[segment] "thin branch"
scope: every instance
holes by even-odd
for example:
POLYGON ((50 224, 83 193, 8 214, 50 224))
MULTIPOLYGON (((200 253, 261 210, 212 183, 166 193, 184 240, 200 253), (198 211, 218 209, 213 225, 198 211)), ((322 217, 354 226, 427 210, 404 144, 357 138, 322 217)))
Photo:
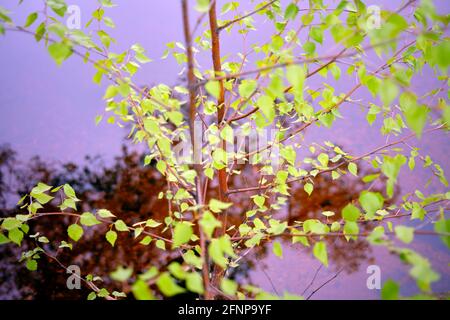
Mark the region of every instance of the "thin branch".
MULTIPOLYGON (((325 60, 330 60, 335 59, 339 52, 338 53, 312 58, 296 58, 292 60, 280 63, 278 63, 259 68, 249 70, 241 72, 235 73, 212 77, 206 79, 197 83, 198 86, 203 85, 210 81, 221 81, 240 78, 259 73, 275 69, 287 67, 291 65, 303 64, 314 63, 318 61, 325 60)), ((388 44, 394 42, 402 40, 401 38, 396 38, 380 42, 376 44, 367 46, 362 48, 361 51, 366 51, 374 49, 388 44)), ((347 58, 352 57, 361 53, 358 51, 354 51, 344 54, 340 55, 340 58, 347 58)))
MULTIPOLYGON (((89 281, 85 279, 79 275, 75 273, 69 272, 68 268, 55 256, 52 255, 48 253, 45 250, 41 252, 49 258, 53 260, 62 268, 68 273, 70 273, 76 277, 81 281, 85 283, 88 287, 97 293, 101 291, 100 290, 92 281, 89 281)), ((113 297, 108 293, 108 295, 104 298, 107 300, 117 300, 117 299, 113 297)))
MULTIPOLYGON (((43 213, 38 213, 27 220, 31 220, 47 216, 67 216, 80 218, 82 216, 78 213, 68 212, 47 212, 43 213)), ((166 242, 171 244, 174 242, 170 239, 168 239, 164 237, 149 231, 143 230, 141 233, 166 242)), ((111 221, 97 216, 96 219, 101 222, 107 224, 111 224, 115 223, 111 221)), ((137 228, 131 226, 127 226, 130 230, 135 231, 137 228)), ((185 245, 185 249, 193 248, 189 245, 185 245)))
MULTIPOLYGON (((268 234, 264 236, 267 239, 275 237, 304 237, 308 238, 335 237, 367 237, 371 235, 371 232, 353 233, 338 232, 320 233, 312 233, 300 232, 292 233, 284 232, 279 234, 273 235, 268 234)), ((450 236, 450 232, 440 232, 424 230, 414 230, 414 235, 427 236, 443 236, 447 237, 450 236)), ((247 240, 253 238, 249 235, 247 236, 238 236, 229 238, 232 241, 236 241, 247 240)), ((395 235, 395 231, 386 231, 383 235, 395 235)), ((263 237, 261 240, 265 238, 263 237)))
MULTIPOLYGON (((196 104, 196 99, 197 91, 194 85, 196 79, 194 73, 194 63, 192 47, 192 41, 190 29, 188 5, 186 0, 182 0, 182 4, 183 26, 185 38, 187 55, 188 73, 189 103, 189 123, 192 147, 193 149, 194 163, 197 163, 195 128, 196 104)), ((209 290, 210 286, 209 271, 209 266, 206 254, 206 242, 205 235, 201 227, 199 230, 200 238, 201 256, 203 260, 202 267, 202 275, 203 285, 205 289, 204 295, 208 299, 210 298, 210 294, 209 290)), ((196 172, 196 200, 199 205, 203 205, 203 190, 201 176, 202 171, 201 169, 201 165, 195 164, 194 168, 196 172)), ((196 209, 195 215, 198 219, 198 213, 196 209)))
MULTIPOLYGON (((332 106, 326 109, 321 110, 314 118, 288 135, 284 138, 277 142, 280 143, 285 142, 298 134, 306 129, 314 123, 318 121, 320 117, 331 112, 336 109, 342 104, 358 89, 362 86, 362 82, 358 82, 343 98, 341 98, 338 102, 332 106)), ((254 155, 273 147, 273 144, 271 144, 259 149, 243 155, 244 158, 248 158, 254 155)), ((404 50, 416 42, 416 40, 414 40, 405 45, 394 54, 389 60, 391 60, 400 54, 404 50)), ((374 75, 380 72, 395 62, 395 60, 391 61, 393 62, 388 63, 388 62, 379 67, 379 68, 370 74, 374 75)))
POLYGON ((313 291, 306 299, 307 300, 309 300, 315 293, 328 284, 332 281, 339 276, 339 274, 344 270, 342 269, 341 269, 332 277, 326 281, 313 291))
POLYGON ((278 0, 273 0, 268 3, 253 11, 240 17, 230 21, 218 27, 217 29, 219 32, 233 24, 243 20, 265 9, 270 6, 278 0))
MULTIPOLYGON (((319 171, 315 176, 307 175, 302 177, 289 180, 285 183, 289 184, 300 181, 310 178, 313 178, 321 174, 335 170, 344 165, 349 163, 358 161, 380 151, 404 142, 414 137, 415 137, 415 133, 411 133, 411 134, 403 138, 389 143, 379 147, 371 151, 364 154, 342 162, 330 168, 319 171)), ((229 190, 228 193, 229 194, 254 191, 258 191, 269 188, 271 187, 270 183, 269 185, 250 187, 246 188, 234 189, 229 190)), ((424 131, 424 134, 438 130, 444 128, 444 124, 424 131)))

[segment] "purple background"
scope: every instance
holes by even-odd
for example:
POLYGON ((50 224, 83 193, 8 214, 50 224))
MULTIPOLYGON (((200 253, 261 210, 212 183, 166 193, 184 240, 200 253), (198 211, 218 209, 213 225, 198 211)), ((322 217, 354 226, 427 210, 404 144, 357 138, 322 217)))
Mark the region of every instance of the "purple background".
MULTIPOLYGON (((109 125, 104 121, 96 127, 93 119, 104 110, 103 94, 106 81, 100 89, 90 81, 95 71, 90 65, 83 64, 79 58, 73 57, 64 63, 61 67, 57 67, 42 44, 36 44, 31 36, 19 33, 10 33, 0 39, 1 67, 0 105, 2 109, 0 121, 0 143, 9 143, 18 153, 22 160, 37 154, 47 160, 62 162, 70 161, 81 162, 86 154, 99 154, 108 159, 119 153, 126 131, 114 125, 109 125)), ((154 62, 145 65, 135 78, 138 84, 151 84, 164 83, 172 85, 180 82, 178 75, 181 69, 173 59, 159 60, 165 49, 165 42, 182 40, 180 1, 116 0, 118 7, 106 11, 106 15, 112 17, 118 27, 110 32, 118 41, 119 46, 113 46, 114 51, 119 52, 138 42, 143 45, 154 62)), ((332 129, 312 127, 307 134, 308 141, 331 140, 342 145, 355 154, 363 153, 385 142, 378 132, 380 122, 369 129, 365 119, 365 112, 355 105, 346 104, 342 106, 343 119, 338 121, 332 129), (364 128, 355 133, 354 126, 364 128)), ((264 261, 268 267, 267 272, 280 294, 284 290, 294 293, 300 293, 311 278, 319 262, 293 249, 285 248, 285 256, 283 261, 270 256, 264 261)), ((365 283, 365 265, 352 275, 342 275, 325 289, 318 292, 315 298, 378 298, 378 290, 367 290, 365 283)), ((450 287, 448 266, 449 258, 448 252, 440 242, 427 238, 414 243, 419 251, 431 256, 431 260, 443 278, 437 288, 438 291, 448 291, 450 287)), ((415 291, 414 286, 396 257, 388 255, 384 248, 375 249, 378 263, 383 269, 383 280, 391 276, 406 284, 406 294, 415 291)), ((436 160, 440 160, 441 164, 446 172, 450 171, 450 166, 447 161, 450 151, 447 134, 435 133, 423 138, 418 144, 436 160)), ((403 172, 401 179, 403 194, 425 184, 430 172, 422 171, 413 175, 403 172)), ((258 31, 251 34, 247 40, 248 45, 257 41, 267 41, 273 30, 271 23, 258 19, 258 31)), ((229 35, 224 33, 222 55, 242 50, 242 39, 235 34, 229 35)), ((420 78, 415 79, 413 89, 423 91, 436 88, 439 84, 429 71, 420 78)), ((81 7, 83 26, 95 6, 94 0, 73 1, 81 7)), ((257 269, 251 277, 269 291, 273 291, 267 277, 257 269)), ((9 1, 5 6, 15 12, 13 19, 22 24, 26 17, 15 5, 16 1, 9 1)), ((384 8, 394 9, 400 6, 400 1, 370 1, 384 8)), ((342 80, 335 84, 336 92, 346 92, 351 84, 344 75, 342 80)), ((333 274, 332 269, 320 272, 316 284, 319 284, 333 274)), ((211 63, 208 55, 202 54, 199 61, 203 68, 210 68, 211 63)), ((367 101, 374 100, 362 89, 354 96, 367 101)), ((449 2, 444 0, 436 2, 441 10, 449 11, 449 2)), ((33 8, 40 9, 41 5, 29 2, 24 5, 29 13, 33 8)), ((242 1, 242 8, 252 8, 254 4, 249 1, 242 1)), ((442 187, 433 183, 430 192, 442 191, 442 187)), ((198 15, 192 12, 191 19, 192 25, 198 15)), ((313 84, 319 84, 323 79, 319 77, 313 84)), ((302 8, 306 5, 300 2, 302 8)))

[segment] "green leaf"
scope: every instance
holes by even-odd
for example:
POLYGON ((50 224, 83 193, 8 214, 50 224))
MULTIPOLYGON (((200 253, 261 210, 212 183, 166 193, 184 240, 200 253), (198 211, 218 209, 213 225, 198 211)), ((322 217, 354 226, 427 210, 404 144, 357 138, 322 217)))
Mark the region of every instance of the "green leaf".
POLYGON ((381 100, 385 106, 389 107, 391 102, 398 96, 399 90, 396 84, 390 79, 384 79, 386 80, 382 81, 381 80, 380 89, 379 91, 381 100))
POLYGON ((33 271, 37 270, 37 265, 38 267, 37 261, 33 259, 28 259, 30 260, 27 260, 26 264, 26 268, 31 271, 33 271))
POLYGON ((64 0, 47 0, 47 3, 50 8, 57 14, 62 17, 65 15, 67 8, 67 6, 64 0))
POLYGON ((407 244, 411 243, 414 237, 414 228, 410 227, 402 226, 396 226, 395 229, 395 233, 398 239, 407 244))
POLYGON ((418 219, 423 220, 425 216, 426 212, 420 204, 416 202, 414 202, 413 205, 411 212, 411 219, 418 219))
POLYGON ((73 224, 68 227, 67 232, 69 236, 72 240, 77 241, 82 237, 84 230, 83 232, 83 228, 79 225, 77 224, 73 224))
POLYGON ((181 112, 177 111, 170 111, 172 112, 168 112, 167 115, 170 121, 177 126, 180 126, 183 122, 183 115, 181 112))
POLYGON ((328 262, 327 247, 325 242, 321 241, 320 242, 316 242, 315 246, 314 244, 313 253, 314 255, 321 263, 327 267, 328 267, 328 262))
POLYGON ((425 105, 419 105, 417 102, 417 98, 413 93, 404 92, 400 97, 399 102, 402 110, 405 116, 406 122, 410 129, 414 131, 419 138, 422 136, 423 129, 426 124, 428 116, 429 110, 425 105))
POLYGON ((37 200, 40 204, 45 204, 52 200, 54 197, 48 195, 44 193, 39 193, 37 194, 31 193, 31 196, 37 200))
POLYGON ((299 11, 299 9, 295 3, 290 3, 287 7, 284 14, 284 19, 287 20, 294 20, 297 15, 299 11))
MULTIPOLYGON (((441 219, 435 223, 434 228, 435 232, 444 233, 450 233, 450 219, 444 220, 446 219, 441 219)), ((445 245, 449 248, 450 248, 450 236, 440 236, 441 239, 445 245)))
POLYGON ((10 230, 20 227, 22 224, 22 222, 15 218, 9 217, 5 219, 4 219, 2 223, 2 228, 9 231, 10 230))
POLYGON ((131 276, 133 273, 133 269, 132 267, 128 268, 125 268, 121 266, 119 266, 116 270, 110 273, 110 277, 114 280, 116 281, 123 282, 127 281, 131 276))
POLYGON ((111 218, 116 216, 112 214, 109 210, 105 209, 102 209, 98 210, 97 214, 102 218, 111 218))
POLYGON ((328 154, 322 153, 317 157, 319 158, 317 158, 320 163, 323 166, 321 167, 326 167, 328 166, 329 158, 328 154))
POLYGON ((397 300, 399 297, 399 293, 400 289, 398 284, 392 280, 391 281, 390 279, 385 282, 381 291, 381 298, 384 300, 397 300))
POLYGON ((282 148, 281 147, 280 153, 281 157, 287 161, 287 162, 293 166, 295 165, 296 157, 297 156, 296 152, 292 146, 286 146, 282 148))
POLYGON ((180 263, 176 262, 171 262, 173 263, 170 263, 167 269, 169 270, 172 275, 178 279, 183 280, 186 278, 186 272, 183 268, 180 263))
POLYGON ((174 229, 173 242, 172 247, 175 248, 180 246, 188 242, 193 234, 193 230, 191 225, 186 222, 181 222, 176 225, 174 229))
POLYGON ((57 42, 53 43, 48 46, 48 50, 52 58, 53 58, 57 65, 61 65, 67 58, 69 58, 72 53, 72 48, 69 46, 63 43, 55 43, 57 42))
POLYGON ((254 80, 248 80, 246 79, 241 82, 238 88, 239 94, 242 98, 246 99, 250 97, 256 89, 257 87, 257 82, 254 80))
POLYGON ((228 125, 227 125, 223 127, 220 133, 220 137, 231 144, 235 143, 234 142, 234 136, 233 129, 228 125))
POLYGON ((360 210, 355 206, 351 204, 347 204, 343 209, 342 212, 342 216, 345 221, 349 221, 353 222, 357 221, 359 217, 361 214, 360 210))
POLYGON ((206 168, 204 171, 205 176, 209 178, 211 180, 213 179, 214 173, 214 169, 213 169, 209 167, 210 168, 206 168))
POLYGON ((36 12, 31 13, 28 17, 27 16, 26 22, 24 26, 26 28, 30 26, 35 22, 38 17, 38 13, 36 12))
POLYGON ((205 233, 208 237, 209 238, 211 238, 214 231, 214 230, 222 225, 222 223, 218 220, 215 217, 210 211, 206 211, 203 215, 203 216, 199 223, 205 233))
POLYGON ((151 243, 152 239, 152 237, 147 235, 147 236, 144 237, 140 242, 140 244, 145 245, 149 245, 151 243))
POLYGON ((310 33, 310 37, 313 39, 317 42, 322 44, 323 42, 323 30, 322 28, 317 26, 313 26, 311 29, 310 33))
POLYGON ((105 234, 107 240, 111 245, 112 246, 114 247, 114 245, 116 241, 117 237, 117 233, 115 231, 111 230, 109 230, 106 234, 106 236, 105 234))
POLYGON ((0 245, 5 244, 10 242, 10 240, 2 233, 0 233, 0 245))
POLYGON ((184 293, 185 291, 182 287, 178 286, 168 272, 165 272, 161 274, 156 283, 159 289, 164 295, 164 296, 169 297, 179 294, 184 293))
POLYGON ((431 64, 433 65, 437 65, 441 70, 444 74, 447 70, 450 63, 450 58, 449 60, 450 52, 450 41, 444 39, 441 43, 431 48, 431 64))
POLYGON ((165 243, 163 240, 160 239, 155 242, 156 247, 160 249, 161 250, 165 251, 166 250, 165 243))
POLYGON ((107 297, 108 295, 109 297, 109 293, 107 289, 105 288, 100 289, 97 293, 97 296, 103 298, 107 297))
POLYGON ((145 225, 146 227, 155 228, 161 225, 162 224, 152 219, 147 219, 145 225))
POLYGON ((257 195, 253 197, 253 202, 260 208, 262 208, 264 205, 265 201, 265 197, 261 195, 257 195))
POLYGON ((382 209, 384 203, 384 199, 382 195, 380 193, 376 192, 362 191, 359 197, 359 201, 362 207, 366 213, 368 218, 369 218, 373 217, 376 211, 382 209))
POLYGON ((18 228, 14 228, 8 232, 8 238, 13 242, 20 246, 21 244, 22 239, 23 241, 24 233, 18 228))
POLYGON ((38 239, 39 242, 44 243, 49 243, 49 242, 48 238, 44 236, 40 236, 38 239))
POLYGON ((202 267, 202 258, 196 255, 193 250, 190 250, 183 254, 183 258, 186 263, 195 267, 198 269, 201 269, 202 267))
POLYGON ((82 225, 89 226, 93 226, 101 223, 101 222, 97 220, 97 219, 92 213, 88 212, 84 212, 81 216, 80 218, 80 222, 82 225))
POLYGON ((307 183, 305 184, 304 185, 304 191, 310 196, 312 194, 314 187, 311 183, 307 183))
POLYGON ((256 104, 262 112, 266 119, 270 124, 274 119, 275 117, 275 111, 273 99, 268 96, 265 95, 260 97, 257 99, 256 104))
POLYGON ((221 281, 220 287, 223 292, 228 295, 233 296, 235 295, 238 288, 238 284, 234 281, 226 278, 223 278, 221 281))
POLYGON ((127 226, 124 222, 124 221, 120 219, 116 221, 115 221, 114 225, 117 231, 126 232, 130 231, 129 230, 127 226))
POLYGON ((357 222, 351 221, 346 221, 343 231, 345 235, 351 235, 345 238, 351 238, 356 239, 357 237, 355 236, 359 234, 359 228, 357 222))
POLYGON ((406 158, 403 154, 398 154, 394 157, 385 156, 381 169, 384 175, 388 177, 388 180, 386 184, 386 188, 388 196, 391 197, 393 196, 393 188, 398 176, 400 169, 406 162, 406 158))
POLYGON ((228 255, 234 257, 236 256, 233 250, 230 239, 224 236, 218 239, 212 239, 209 245, 208 250, 209 255, 215 263, 223 268, 227 266, 228 262, 225 255, 228 255))
POLYGON ((36 41, 40 41, 44 35, 46 31, 46 27, 45 22, 42 22, 37 28, 35 33, 35 37, 36 41))
POLYGON ((224 256, 223 250, 221 249, 220 242, 218 239, 212 239, 211 243, 209 245, 208 249, 208 253, 211 258, 215 263, 223 268, 225 268, 227 264, 227 260, 224 256))
POLYGON ((332 232, 336 232, 340 230, 341 224, 339 222, 335 221, 336 222, 333 222, 330 228, 330 229, 332 232))
POLYGON ((154 300, 155 298, 153 294, 145 281, 138 279, 133 285, 131 289, 134 296, 137 300, 154 300))
POLYGON ((196 0, 197 4, 195 8, 197 11, 202 12, 207 12, 209 10, 210 0, 196 0))
POLYGON ((76 194, 74 190, 70 185, 66 184, 63 186, 63 190, 66 196, 71 199, 76 200, 78 200, 76 196, 76 194))
POLYGON ((302 100, 302 95, 304 87, 304 83, 306 78, 306 73, 304 67, 297 65, 293 64, 295 65, 291 65, 287 66, 286 71, 286 76, 289 82, 292 86, 294 90, 295 95, 298 100, 302 100))
POLYGON ((303 48, 305 52, 307 55, 311 55, 315 52, 316 48, 316 44, 314 42, 308 41, 303 44, 303 48))
POLYGON ((111 85, 107 87, 105 94, 103 97, 104 100, 107 100, 113 98, 118 94, 118 90, 116 86, 112 85, 111 85))
POLYGON ((233 203, 225 203, 215 199, 211 199, 209 202, 209 209, 215 213, 219 213, 223 210, 225 210, 229 208, 232 204, 233 203))
MULTIPOLYGON (((41 182, 39 182, 31 191, 32 194, 39 194, 47 191, 51 189, 53 187, 41 182)), ((52 192, 55 192, 55 190, 52 190, 52 192)))
POLYGON ((277 257, 282 258, 283 256, 282 246, 281 246, 280 242, 276 241, 274 241, 273 244, 273 252, 277 257))
POLYGON ((220 94, 220 85, 219 81, 208 81, 205 86, 206 91, 212 96, 217 99, 219 98, 220 94))
POLYGON ((358 167, 357 166, 354 162, 350 162, 348 165, 348 169, 351 174, 355 176, 357 176, 358 171, 358 167))
POLYGON ((200 274, 196 272, 192 273, 190 273, 186 275, 186 286, 189 291, 194 292, 199 294, 203 294, 204 292, 203 282, 202 278, 200 274))
POLYGON ((95 300, 97 296, 96 292, 93 291, 92 293, 91 291, 87 297, 87 300, 95 300))

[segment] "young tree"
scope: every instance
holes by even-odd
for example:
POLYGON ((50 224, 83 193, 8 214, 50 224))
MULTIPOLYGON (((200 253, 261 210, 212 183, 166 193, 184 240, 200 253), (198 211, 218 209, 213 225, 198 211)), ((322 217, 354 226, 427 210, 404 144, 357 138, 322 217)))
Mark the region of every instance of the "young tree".
MULTIPOLYGON (((105 12, 114 5, 111 0, 101 0, 84 30, 66 28, 65 21, 67 6, 64 0, 44 0, 44 11, 30 13, 24 26, 16 24, 9 12, 0 7, 0 33, 19 32, 30 34, 43 44, 58 65, 73 55, 79 56, 95 68, 94 82, 110 81, 104 96, 109 114, 108 122, 130 127, 129 137, 136 143, 144 143, 148 148, 144 165, 154 164, 166 180, 167 187, 158 197, 167 201, 167 214, 161 222, 150 219, 128 225, 111 211, 99 208, 96 212, 81 212, 76 192, 70 185, 52 186, 40 183, 20 200, 22 213, 2 219, 0 241, 20 244, 25 236, 34 238, 36 247, 23 253, 22 259, 30 270, 36 270, 40 256, 58 259, 45 250, 48 245, 70 250, 83 236, 85 230, 100 225, 108 225, 105 240, 114 246, 119 233, 130 233, 143 245, 154 245, 162 251, 171 251, 183 259, 160 270, 153 268, 134 277, 125 269, 118 270, 115 278, 131 282, 133 295, 139 299, 151 299, 157 296, 171 297, 189 290, 204 299, 253 297, 268 298, 269 294, 258 288, 240 285, 228 277, 229 272, 252 248, 272 243, 275 255, 282 256, 282 247, 276 238, 287 236, 300 246, 311 246, 314 256, 324 265, 328 267, 327 238, 345 238, 349 244, 362 236, 372 245, 381 245, 394 252, 410 267, 410 273, 423 293, 431 295, 431 284, 440 278, 426 258, 406 246, 417 236, 431 234, 439 237, 449 246, 450 222, 446 217, 450 193, 428 194, 420 185, 414 194, 403 194, 395 204, 391 203, 400 170, 414 170, 416 161, 421 161, 447 189, 448 185, 442 168, 412 144, 429 132, 448 129, 450 111, 445 94, 450 57, 450 42, 445 34, 450 17, 437 11, 430 0, 401 2, 393 12, 366 5, 360 0, 325 3, 321 0, 299 1, 260 1, 251 11, 240 12, 240 2, 221 2, 221 11, 216 0, 179 0, 182 14, 184 42, 169 42, 164 58, 170 55, 177 60, 186 78, 184 86, 139 86, 132 79, 142 64, 150 62, 143 47, 137 43, 124 52, 112 52, 114 40, 106 31, 115 25, 105 12), (361 154, 354 155, 329 141, 306 144, 302 137, 310 126, 331 127, 340 119, 340 111, 346 104, 355 103, 354 93, 364 88, 372 94, 374 102, 364 101, 363 106, 367 108, 367 123, 355 123, 355 132, 379 118, 384 122, 379 133, 387 137, 385 144, 361 154), (288 224, 279 214, 290 200, 292 184, 301 184, 308 195, 312 195, 318 176, 329 175, 334 181, 348 174, 358 177, 368 186, 339 212, 323 212, 323 219, 309 219, 288 224), (273 23, 274 33, 267 36, 266 42, 253 44, 230 58, 221 55, 221 40, 229 35, 247 38, 261 18, 273 23), (55 215, 71 216, 73 220, 67 229, 69 240, 56 243, 29 230, 28 221, 55 215), (425 69, 444 85, 429 92, 415 92, 411 85, 425 69), (400 225, 391 223, 401 217, 421 220, 435 211, 434 231, 415 228, 416 224, 400 225), (242 196, 251 198, 251 207, 236 216, 233 207, 242 196), (351 84, 347 92, 337 93, 327 73, 337 81, 351 84), (206 51, 211 57, 211 66, 200 67, 196 59, 206 51), (368 163, 377 173, 361 176, 361 163, 368 163), (46 212, 45 206, 60 200, 59 212, 46 212), (240 176, 250 171, 254 179, 249 186, 240 176), (376 183, 384 183, 386 192, 374 192, 372 186, 376 183), (301 158, 299 149, 312 153, 301 158), (229 187, 231 178, 238 182, 233 188, 229 187), (195 9, 196 20, 190 19, 195 9)), ((125 294, 98 287, 92 276, 81 278, 93 291, 88 298, 118 299, 125 294)), ((398 285, 388 280, 382 291, 382 298, 399 298, 398 285)))

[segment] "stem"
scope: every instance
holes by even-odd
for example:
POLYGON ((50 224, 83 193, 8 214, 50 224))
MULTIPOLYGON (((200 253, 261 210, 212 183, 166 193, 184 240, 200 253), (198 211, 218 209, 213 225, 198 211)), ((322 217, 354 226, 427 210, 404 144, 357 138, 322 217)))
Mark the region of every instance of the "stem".
MULTIPOLYGON (((209 17, 210 27, 212 42, 212 57, 215 74, 216 76, 220 76, 222 72, 221 64, 219 31, 217 26, 216 5, 214 1, 211 6, 209 13, 209 17)), ((219 81, 219 95, 217 103, 218 111, 218 116, 217 120, 219 127, 224 119, 225 113, 225 108, 224 106, 225 100, 224 81, 223 79, 219 81)), ((225 195, 227 191, 226 172, 226 168, 219 170, 218 174, 219 178, 219 198, 222 202, 225 198, 225 195)), ((225 142, 222 138, 221 144, 223 149, 225 149, 225 142)))
MULTIPOLYGON (((209 12, 209 20, 212 43, 212 49, 211 49, 213 65, 216 77, 221 76, 222 72, 220 50, 220 44, 219 31, 217 23, 216 6, 215 0, 211 5, 209 12)), ((219 94, 217 103, 218 113, 217 121, 219 128, 225 116, 225 102, 224 79, 219 80, 219 94)), ((224 202, 226 198, 228 189, 227 184, 226 168, 218 170, 219 190, 218 189, 219 196, 219 200, 224 202)), ((212 286, 216 287, 220 280, 224 270, 215 264, 211 282, 212 286)), ((225 211, 221 220, 223 228, 221 229, 217 229, 215 236, 220 236, 225 232, 227 220, 227 213, 225 211)), ((226 143, 224 139, 221 139, 221 145, 223 150, 226 150, 226 143)))
MULTIPOLYGON (((404 142, 416 136, 414 132, 402 138, 379 147, 371 151, 359 156, 344 161, 332 167, 319 171, 315 176, 309 175, 303 176, 299 178, 295 178, 287 181, 286 184, 289 184, 300 181, 310 178, 313 178, 321 174, 335 170, 342 166, 351 162, 356 162, 382 150, 386 149, 393 146, 404 142)), ((272 185, 270 184, 266 184, 268 185, 250 187, 237 189, 228 190, 228 194, 247 192, 255 191, 259 191, 270 188, 272 185)), ((424 131, 424 134, 438 130, 442 129, 445 126, 441 125, 440 126, 428 129, 424 131)))
POLYGON ((276 0, 272 0, 272 1, 253 11, 240 17, 230 21, 219 27, 217 29, 219 32, 233 24, 238 22, 259 12, 272 5, 276 0))
MULTIPOLYGON (((192 47, 192 41, 190 28, 188 7, 187 0, 182 0, 182 6, 183 26, 186 45, 188 72, 187 72, 189 96, 189 125, 191 138, 191 142, 193 150, 193 156, 194 168, 196 172, 196 198, 197 204, 201 206, 204 204, 201 174, 202 170, 199 158, 197 157, 197 153, 195 131, 196 103, 196 94, 194 68, 194 63, 192 47)), ((207 254, 206 242, 204 232, 200 226, 199 230, 201 254, 203 260, 202 267, 202 275, 204 290, 204 295, 206 299, 210 299, 213 297, 210 292, 209 265, 207 254)), ((198 222, 201 218, 202 212, 198 213, 197 209, 194 214, 198 222)))

